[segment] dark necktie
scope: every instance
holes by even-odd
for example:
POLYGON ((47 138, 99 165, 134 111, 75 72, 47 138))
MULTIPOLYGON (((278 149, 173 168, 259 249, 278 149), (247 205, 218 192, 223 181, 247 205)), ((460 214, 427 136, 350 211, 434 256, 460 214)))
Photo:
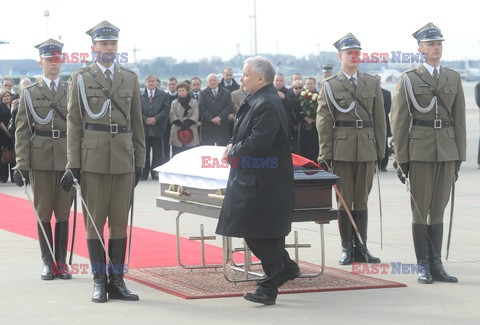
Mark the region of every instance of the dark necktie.
POLYGON ((352 77, 349 79, 353 86, 355 91, 356 91, 356 88, 355 79, 356 78, 352 77))
POLYGON ((111 71, 108 69, 106 69, 105 74, 106 79, 108 84, 110 88, 111 91, 112 84, 112 80, 110 76, 111 76, 111 71))
POLYGON ((438 85, 438 82, 439 80, 437 68, 434 68, 433 75, 433 79, 435 83, 435 85, 438 85))
POLYGON ((214 90, 212 90, 213 94, 213 97, 216 98, 217 94, 217 92, 214 88, 214 90))
POLYGON ((50 84, 50 89, 53 96, 54 99, 56 95, 55 85, 55 82, 52 80, 50 84))

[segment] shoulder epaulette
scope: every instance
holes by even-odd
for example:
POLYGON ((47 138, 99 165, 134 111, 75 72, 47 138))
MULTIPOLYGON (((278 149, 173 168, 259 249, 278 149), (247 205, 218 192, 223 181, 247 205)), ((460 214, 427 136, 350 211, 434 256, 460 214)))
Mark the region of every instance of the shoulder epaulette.
POLYGON ((456 74, 460 75, 460 73, 450 68, 446 67, 445 68, 445 69, 450 71, 456 74))
POLYGON ((37 81, 32 84, 26 87, 25 89, 29 89, 34 87, 38 85, 38 81, 37 81))
POLYGON ((127 68, 123 66, 120 66, 120 69, 124 70, 128 72, 136 75, 136 73, 134 71, 127 68))

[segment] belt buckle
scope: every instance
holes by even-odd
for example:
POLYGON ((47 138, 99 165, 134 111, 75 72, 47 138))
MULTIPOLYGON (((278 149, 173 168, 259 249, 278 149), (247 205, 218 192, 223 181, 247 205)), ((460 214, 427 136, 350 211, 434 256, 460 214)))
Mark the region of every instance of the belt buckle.
POLYGON ((355 124, 356 128, 362 129, 363 127, 363 120, 355 120, 355 124))
POLYGON ((110 124, 110 134, 118 134, 118 124, 110 124))
POLYGON ((60 137, 60 130, 58 130, 52 129, 52 138, 55 139, 59 139, 60 137))
POLYGON ((440 119, 434 119, 434 128, 437 129, 441 129, 442 127, 442 120, 440 119))

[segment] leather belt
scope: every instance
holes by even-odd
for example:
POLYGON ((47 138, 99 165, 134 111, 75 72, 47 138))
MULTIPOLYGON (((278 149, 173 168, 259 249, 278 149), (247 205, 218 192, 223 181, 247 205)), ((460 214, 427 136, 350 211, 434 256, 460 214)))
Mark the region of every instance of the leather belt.
POLYGON ((130 133, 131 131, 131 125, 121 126, 117 124, 112 124, 106 125, 108 124, 102 124, 86 123, 85 128, 85 129, 90 130, 103 132, 107 132, 111 134, 126 133, 130 133))
POLYGON ((67 135, 66 131, 62 131, 54 129, 53 129, 50 131, 46 131, 36 130, 35 128, 34 133, 35 135, 40 136, 46 137, 50 137, 54 139, 65 138, 67 135))
POLYGON ((453 121, 447 120, 436 119, 432 120, 423 120, 413 119, 412 124, 416 126, 428 127, 438 129, 445 128, 453 126, 453 121))
POLYGON ((358 120, 354 120, 356 121, 335 121, 335 127, 347 127, 364 128, 368 128, 372 127, 372 123, 368 121, 358 120))

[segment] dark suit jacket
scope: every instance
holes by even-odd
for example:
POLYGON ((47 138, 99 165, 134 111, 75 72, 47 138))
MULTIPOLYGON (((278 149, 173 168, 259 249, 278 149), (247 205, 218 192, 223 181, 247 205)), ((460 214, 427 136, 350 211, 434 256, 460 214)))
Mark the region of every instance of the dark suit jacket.
POLYGON ((289 89, 284 86, 283 88, 278 91, 282 92, 285 96, 285 97, 282 101, 284 107, 286 112, 288 129, 288 133, 290 140, 293 136, 293 126, 296 121, 296 104, 293 98, 292 99, 293 90, 291 95, 289 89))
POLYGON ((233 106, 230 92, 226 89, 219 86, 216 98, 213 97, 212 91, 209 87, 201 91, 199 106, 202 119, 201 134, 202 144, 208 144, 212 145, 216 143, 219 145, 226 145, 230 138, 228 116, 232 111, 233 106), (214 125, 211 121, 213 118, 218 116, 221 118, 221 126, 214 125))
POLYGON ((156 89, 155 94, 152 101, 149 102, 147 89, 141 94, 142 118, 144 125, 145 137, 161 137, 164 135, 167 125, 169 122, 169 114, 170 110, 169 101, 168 95, 162 90, 156 89), (154 125, 149 125, 145 124, 147 117, 155 117, 158 122, 154 125))
POLYGON ((475 100, 478 107, 480 108, 480 82, 478 82, 475 87, 475 100))
POLYGON ((291 231, 291 220, 294 198, 294 185, 292 160, 288 137, 286 113, 276 90, 273 85, 269 84, 247 97, 241 106, 237 115, 238 118, 233 128, 232 148, 228 155, 229 161, 233 164, 238 160, 237 168, 231 167, 225 196, 216 231, 219 235, 248 238, 276 238, 285 236, 291 231), (260 159, 266 168, 256 168, 252 165, 242 163, 254 159, 260 159))
POLYGON ((385 89, 381 88, 383 96, 384 101, 384 105, 386 122, 387 133, 387 137, 391 137, 392 135, 390 121, 389 115, 391 110, 392 99, 391 96, 391 92, 385 89))
POLYGON ((232 80, 232 84, 228 86, 225 85, 225 82, 223 78, 222 78, 219 84, 219 88, 220 87, 224 88, 232 92, 239 89, 240 87, 240 86, 233 78, 232 80))

